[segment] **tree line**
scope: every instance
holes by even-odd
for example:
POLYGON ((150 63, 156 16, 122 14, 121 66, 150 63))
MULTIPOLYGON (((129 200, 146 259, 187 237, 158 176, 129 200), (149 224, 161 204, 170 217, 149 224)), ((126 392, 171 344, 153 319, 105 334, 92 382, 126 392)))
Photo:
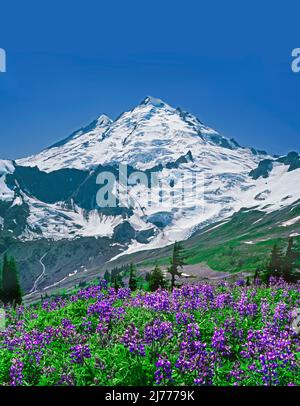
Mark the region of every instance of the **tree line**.
MULTIPOLYGON (((160 289, 168 289, 172 290, 177 286, 181 285, 180 280, 182 273, 182 269, 187 258, 183 247, 179 242, 175 242, 167 269, 163 272, 157 263, 151 272, 146 273, 145 278, 138 276, 136 266, 133 264, 119 268, 115 268, 110 271, 105 271, 104 278, 109 284, 117 290, 125 285, 123 278, 127 276, 128 282, 128 287, 133 291, 142 288, 152 291, 160 289), (167 279, 167 273, 171 276, 167 279)), ((296 262, 300 256, 294 249, 294 240, 291 236, 288 240, 287 248, 283 250, 276 243, 272 248, 270 257, 264 269, 257 269, 254 275, 254 279, 259 278, 268 284, 272 276, 283 278, 286 282, 296 282, 299 278, 299 273, 296 269, 296 262)), ((22 303, 22 293, 19 281, 17 266, 14 257, 9 257, 5 253, 0 273, 0 300, 3 304, 15 306, 22 303)))
MULTIPOLYGON (((164 272, 157 263, 151 272, 146 273, 144 280, 137 276, 136 266, 132 264, 128 267, 116 268, 111 271, 105 271, 104 277, 110 285, 116 289, 126 286, 123 280, 125 276, 128 278, 128 286, 133 291, 139 288, 143 288, 147 290, 154 291, 161 289, 168 289, 172 290, 177 286, 181 285, 180 279, 182 275, 182 269, 186 262, 187 257, 185 254, 183 246, 178 242, 174 243, 168 267, 164 272), (167 272, 171 276, 167 280, 167 272)), ((268 285, 271 277, 281 277, 287 282, 295 282, 300 279, 300 274, 296 268, 296 260, 300 257, 299 253, 294 250, 294 239, 290 236, 286 249, 281 249, 276 243, 272 248, 269 259, 267 259, 264 267, 255 271, 253 280, 260 279, 268 285)), ((250 284, 250 277, 247 277, 247 283, 250 284)))
POLYGON ((133 291, 139 288, 146 288, 146 290, 155 291, 159 289, 165 289, 170 288, 172 291, 178 284, 178 282, 182 274, 181 270, 185 263, 186 257, 184 254, 184 250, 182 246, 179 242, 175 242, 167 271, 170 275, 170 281, 167 280, 166 273, 162 271, 162 270, 157 263, 153 270, 145 274, 145 280, 137 276, 137 271, 136 267, 133 263, 129 267, 125 266, 121 268, 115 268, 110 271, 106 270, 104 274, 104 278, 110 286, 115 288, 117 290, 120 288, 125 286, 124 277, 128 277, 128 287, 133 291))

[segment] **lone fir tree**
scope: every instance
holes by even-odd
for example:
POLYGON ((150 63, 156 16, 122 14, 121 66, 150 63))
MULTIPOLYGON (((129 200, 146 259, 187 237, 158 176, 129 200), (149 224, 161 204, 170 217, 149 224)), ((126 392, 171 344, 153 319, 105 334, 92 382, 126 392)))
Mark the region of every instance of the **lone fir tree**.
POLYGON ((14 307, 18 304, 22 304, 22 295, 18 277, 18 273, 16 263, 14 258, 9 258, 6 254, 4 257, 1 276, 1 299, 4 304, 10 304, 14 306, 14 307))
POLYGON ((184 250, 182 246, 179 242, 175 242, 174 246, 173 247, 173 251, 172 256, 170 262, 170 266, 168 269, 169 274, 170 272, 171 278, 171 290, 173 290, 175 286, 176 278, 177 277, 181 277, 182 272, 180 272, 180 269, 185 265, 185 261, 186 257, 184 255, 184 250))
POLYGON ((160 288, 165 288, 167 284, 166 283, 165 277, 161 269, 157 264, 154 269, 150 274, 149 279, 149 287, 150 291, 155 291, 159 289, 160 288))
POLYGON ((288 244, 286 252, 284 257, 282 260, 282 277, 288 282, 293 282, 297 280, 297 275, 295 271, 294 272, 295 262, 299 257, 299 253, 296 253, 293 249, 293 245, 294 241, 293 237, 289 237, 288 244))
POLYGON ((124 287, 123 277, 122 277, 121 273, 119 273, 115 275, 112 279, 112 283, 115 290, 118 291, 119 289, 124 287))
POLYGON ((131 291, 135 291, 136 290, 138 286, 136 272, 136 268, 132 263, 130 266, 130 272, 129 281, 128 285, 131 291))
POLYGON ((108 270, 106 270, 104 274, 103 279, 108 283, 112 282, 111 281, 111 276, 108 270))
POLYGON ((273 276, 281 276, 282 268, 282 252, 276 243, 275 245, 274 243, 272 250, 269 262, 267 266, 267 270, 264 275, 265 282, 269 284, 270 277, 273 276))

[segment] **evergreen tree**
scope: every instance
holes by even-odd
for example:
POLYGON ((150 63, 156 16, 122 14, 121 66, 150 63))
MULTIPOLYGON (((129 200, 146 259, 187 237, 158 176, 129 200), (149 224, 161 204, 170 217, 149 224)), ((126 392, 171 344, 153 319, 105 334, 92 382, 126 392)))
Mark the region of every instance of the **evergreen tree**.
POLYGON ((117 276, 116 275, 112 281, 112 282, 114 286, 114 288, 117 292, 120 287, 120 285, 119 285, 117 276))
POLYGON ((109 272, 109 271, 106 270, 104 274, 103 278, 107 283, 111 282, 111 276, 109 272))
POLYGON ((2 301, 3 304, 4 302, 4 296, 2 288, 2 270, 0 267, 0 305, 2 301))
POLYGON ((136 269, 135 265, 131 264, 130 267, 130 272, 129 281, 128 285, 132 292, 136 290, 138 286, 136 273, 136 269))
POLYGON ((274 244, 272 250, 270 260, 267 266, 267 270, 264 276, 265 281, 268 283, 271 276, 282 276, 282 262, 283 258, 281 250, 278 248, 277 244, 274 244))
POLYGON ((17 266, 15 259, 12 257, 11 256, 10 262, 10 266, 11 272, 13 276, 14 288, 12 294, 13 292, 13 299, 14 303, 20 305, 22 302, 22 293, 19 281, 19 278, 17 266))
POLYGON ((294 243, 293 237, 290 237, 288 241, 288 245, 285 256, 283 259, 282 264, 282 275, 284 279, 288 282, 292 282, 296 280, 297 278, 295 272, 293 272, 295 262, 299 255, 293 251, 293 241, 294 243))
POLYGON ((115 284, 115 280, 117 276, 116 268, 114 268, 111 270, 110 277, 110 281, 108 281, 112 284, 110 285, 113 285, 115 284))
POLYGON ((171 274, 171 290, 173 290, 175 286, 176 276, 180 277, 182 273, 178 270, 184 266, 186 257, 183 255, 183 251, 184 251, 182 246, 179 242, 175 242, 174 246, 173 247, 173 251, 172 256, 170 260, 170 266, 167 271, 171 274))
POLYGON ((123 279, 121 273, 119 273, 115 275, 112 281, 113 286, 116 291, 120 289, 120 288, 125 286, 124 285, 123 279))
POLYGON ((149 288, 151 291, 155 291, 160 288, 165 288, 166 286, 166 281, 163 273, 161 269, 157 264, 154 269, 151 273, 149 279, 149 288))
POLYGON ((3 261, 1 273, 1 284, 2 300, 4 304, 10 303, 9 302, 9 295, 7 291, 7 284, 8 286, 7 279, 7 275, 9 278, 9 262, 7 254, 5 254, 3 261))
POLYGON ((125 286, 123 280, 123 276, 120 272, 117 276, 117 282, 119 286, 119 287, 123 287, 125 286))
POLYGON ((21 290, 18 278, 18 273, 16 263, 13 257, 9 259, 7 255, 5 255, 4 258, 2 270, 2 301, 6 304, 10 303, 11 305, 15 306, 22 303, 22 297, 21 290))

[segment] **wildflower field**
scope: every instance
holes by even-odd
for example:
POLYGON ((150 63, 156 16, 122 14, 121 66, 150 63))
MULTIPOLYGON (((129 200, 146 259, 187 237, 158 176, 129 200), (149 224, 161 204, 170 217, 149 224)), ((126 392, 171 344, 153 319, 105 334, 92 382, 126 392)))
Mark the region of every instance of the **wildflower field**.
POLYGON ((300 305, 299 294, 300 286, 273 280, 268 286, 258 283, 247 287, 243 281, 233 283, 187 285, 172 291, 160 290, 153 293, 142 291, 131 292, 128 288, 108 288, 104 280, 66 296, 56 297, 26 308, 21 306, 13 310, 7 310, 6 330, 0 333, 0 385, 23 385, 181 385, 300 385, 300 336, 292 327, 293 313, 300 305))

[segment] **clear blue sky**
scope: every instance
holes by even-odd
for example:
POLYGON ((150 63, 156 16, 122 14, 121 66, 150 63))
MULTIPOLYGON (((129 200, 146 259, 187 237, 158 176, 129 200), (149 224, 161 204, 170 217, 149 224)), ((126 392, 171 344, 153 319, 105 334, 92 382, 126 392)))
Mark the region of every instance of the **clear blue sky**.
POLYGON ((198 116, 202 121, 243 144, 265 149, 272 153, 285 153, 290 150, 300 150, 300 74, 291 73, 291 50, 300 46, 299 24, 300 6, 298 1, 271 2, 253 1, 220 1, 181 0, 121 1, 18 1, 2 2, 0 9, 0 47, 7 51, 7 73, 0 75, 0 158, 15 158, 34 153, 66 136, 104 112, 114 118, 123 111, 133 107, 147 95, 158 97, 175 106, 180 106, 198 116))

